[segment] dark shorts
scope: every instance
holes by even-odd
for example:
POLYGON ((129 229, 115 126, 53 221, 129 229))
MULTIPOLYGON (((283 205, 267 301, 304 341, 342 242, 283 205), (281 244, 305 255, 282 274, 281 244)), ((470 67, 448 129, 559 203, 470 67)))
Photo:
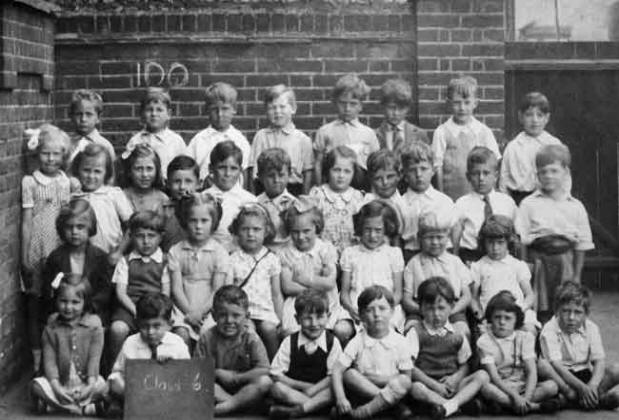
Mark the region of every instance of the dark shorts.
POLYGON ((475 262, 481 259, 484 254, 480 250, 474 249, 476 250, 465 248, 461 248, 458 253, 458 255, 464 264, 468 266, 471 263, 475 262))
POLYGON ((592 375, 592 371, 589 369, 583 369, 578 371, 574 371, 570 370, 570 374, 571 373, 578 379, 582 382, 586 384, 591 380, 592 375))
POLYGON ((133 332, 137 331, 137 323, 134 316, 125 308, 121 306, 117 306, 113 312, 111 318, 111 322, 117 321, 121 321, 128 325, 132 333, 133 332))
POLYGON ((508 189, 508 193, 518 206, 522 200, 534 192, 532 191, 519 191, 508 189))

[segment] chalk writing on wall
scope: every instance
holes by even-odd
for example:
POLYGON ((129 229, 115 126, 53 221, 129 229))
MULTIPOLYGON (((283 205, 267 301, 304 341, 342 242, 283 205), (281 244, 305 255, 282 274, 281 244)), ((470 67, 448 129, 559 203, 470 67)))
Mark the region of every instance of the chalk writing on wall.
POLYGON ((166 85, 170 87, 181 87, 187 84, 189 80, 189 72, 186 66, 178 62, 174 62, 166 66, 163 65, 155 61, 136 62, 136 76, 137 86, 162 86, 166 85))

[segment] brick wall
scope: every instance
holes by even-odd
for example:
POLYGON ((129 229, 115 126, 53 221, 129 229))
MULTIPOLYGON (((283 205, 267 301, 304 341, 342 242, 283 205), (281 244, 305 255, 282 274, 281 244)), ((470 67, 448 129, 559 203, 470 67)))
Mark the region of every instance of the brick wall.
POLYGON ((53 55, 54 23, 45 2, 38 2, 36 8, 27 1, 16 0, 12 2, 3 2, 0 9, 0 232, 0 329, 0 392, 19 375, 24 362, 28 360, 26 348, 22 301, 19 285, 19 272, 20 248, 17 239, 20 235, 19 225, 20 217, 20 181, 23 174, 23 130, 51 119, 53 115, 51 92, 54 62, 53 55))
MULTIPOLYGON (((208 124, 203 103, 203 88, 215 81, 226 81, 238 88, 240 96, 237 119, 233 122, 251 138, 257 129, 266 125, 262 95, 264 88, 277 83, 287 83, 295 89, 298 102, 296 123, 299 128, 311 132, 334 117, 334 109, 330 102, 330 90, 336 79, 347 72, 358 72, 372 87, 377 88, 389 77, 402 76, 415 85, 415 9, 405 0, 385 0, 372 3, 335 8, 326 3, 317 8, 308 7, 309 2, 285 7, 273 2, 265 2, 261 5, 241 6, 220 3, 210 8, 187 12, 107 14, 65 14, 59 19, 56 49, 57 75, 55 98, 57 118, 66 122, 68 102, 72 89, 91 88, 102 92, 106 104, 102 130, 119 148, 127 141, 130 133, 140 128, 138 101, 144 85, 171 86, 175 115, 170 126, 189 140, 193 134, 208 124)), ((378 124, 380 111, 375 101, 375 90, 364 110, 363 120, 373 126, 378 124)))
POLYGON ((478 118, 492 128, 498 141, 504 143, 504 80, 505 4, 505 0, 419 0, 417 4, 418 28, 418 62, 419 108, 420 124, 425 128, 433 128, 446 119, 449 115, 445 105, 446 95, 446 85, 451 78, 462 72, 476 77, 479 84, 479 96, 481 101, 476 113, 478 118))

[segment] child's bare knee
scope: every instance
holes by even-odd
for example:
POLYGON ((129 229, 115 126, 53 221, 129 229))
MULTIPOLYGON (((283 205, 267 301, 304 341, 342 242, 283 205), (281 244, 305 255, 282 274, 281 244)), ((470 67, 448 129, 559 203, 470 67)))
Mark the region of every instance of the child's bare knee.
POLYGON ((256 378, 253 382, 252 380, 252 385, 255 385, 260 392, 265 394, 268 393, 272 386, 273 385, 273 381, 267 375, 263 375, 256 378))
POLYGON ((611 364, 606 367, 606 374, 610 376, 610 377, 614 382, 619 381, 619 364, 615 363, 611 364))
POLYGON ((126 336, 130 333, 130 329, 129 327, 125 322, 121 321, 113 321, 110 327, 110 334, 114 337, 119 337, 126 336))
POLYGON ((345 384, 349 384, 357 381, 358 378, 360 374, 360 372, 353 368, 350 368, 343 372, 343 380, 345 384))
POLYGON ((280 382, 273 382, 270 388, 270 392, 273 397, 277 398, 281 398, 285 395, 287 394, 288 389, 285 385, 280 382))
POLYGON ((483 370, 479 370, 472 374, 473 376, 473 380, 479 383, 483 386, 485 384, 487 384, 491 381, 487 372, 483 370))
POLYGON ((177 327, 172 329, 172 332, 182 338, 184 342, 188 345, 190 344, 191 340, 191 338, 189 332, 186 328, 182 327, 177 327))
POLYGON ((410 390, 413 395, 418 395, 423 394, 429 389, 421 382, 412 382, 410 388, 410 390))
POLYGON ((333 332, 340 342, 344 343, 350 340, 354 332, 354 328, 351 322, 347 320, 340 320, 334 325, 333 332))
POLYGON ((558 384, 555 381, 551 380, 546 380, 548 381, 541 382, 540 385, 541 389, 546 393, 551 395, 555 395, 558 394, 559 390, 558 384))

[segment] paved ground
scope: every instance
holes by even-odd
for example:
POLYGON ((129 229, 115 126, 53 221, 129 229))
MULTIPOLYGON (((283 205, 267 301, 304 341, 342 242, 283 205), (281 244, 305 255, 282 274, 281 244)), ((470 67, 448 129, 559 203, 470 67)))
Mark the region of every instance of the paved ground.
MULTIPOLYGON (((593 308, 591 318, 600 326, 602 333, 608 360, 614 362, 619 362, 619 292, 600 292, 594 294, 593 308)), ((77 417, 51 416, 35 416, 30 413, 28 407, 28 399, 26 393, 26 387, 27 379, 25 379, 15 386, 4 396, 0 400, 0 420, 46 420, 75 419, 77 417)), ((577 420, 619 420, 619 411, 612 412, 606 411, 591 412, 573 411, 563 411, 555 415, 549 416, 541 416, 535 415, 527 416, 527 419, 537 420, 546 419, 577 420)), ((260 417, 244 416, 243 420, 261 419, 260 417)), ((468 419, 465 417, 457 417, 461 419, 468 419)), ((501 418, 509 418, 502 415, 501 418)))

